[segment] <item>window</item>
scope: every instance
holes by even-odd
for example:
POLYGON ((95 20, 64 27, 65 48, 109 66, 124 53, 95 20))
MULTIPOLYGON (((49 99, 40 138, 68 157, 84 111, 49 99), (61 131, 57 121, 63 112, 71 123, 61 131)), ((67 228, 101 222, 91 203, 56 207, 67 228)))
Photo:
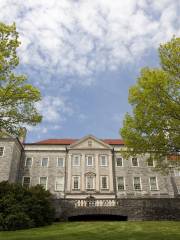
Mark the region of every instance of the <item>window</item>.
POLYGON ((86 156, 86 165, 89 166, 93 166, 93 156, 86 156))
POLYGON ((72 178, 73 180, 72 184, 73 186, 73 190, 80 190, 80 176, 73 176, 72 178))
POLYGON ((80 166, 80 156, 78 155, 74 155, 72 161, 72 166, 80 166))
POLYGON ((100 166, 107 166, 108 165, 107 156, 105 155, 101 155, 100 158, 100 166))
POLYGON ((48 158, 42 158, 41 165, 43 167, 47 167, 48 165, 48 158))
POLYGON ((133 167, 138 166, 138 159, 136 158, 132 158, 132 166, 135 166, 133 167))
POLYGON ((119 157, 117 157, 116 160, 116 166, 120 167, 123 166, 123 158, 119 157))
POLYGON ((93 190, 94 188, 94 178, 95 180, 94 176, 86 176, 86 189, 89 190, 93 190))
POLYGON ((180 170, 174 170, 174 174, 176 177, 180 176, 180 170))
POLYGON ((134 177, 134 190, 141 190, 141 181, 140 177, 134 177))
POLYGON ((125 190, 125 184, 124 177, 117 177, 117 187, 118 191, 121 191, 125 190))
POLYGON ((156 177, 150 177, 149 180, 150 186, 150 190, 154 191, 157 190, 158 190, 157 184, 157 180, 156 177))
POLYGON ((25 177, 24 175, 23 180, 23 187, 29 188, 30 186, 30 177, 25 177))
POLYGON ((108 176, 101 176, 101 189, 108 189, 108 176))
POLYGON ((42 187, 46 190, 47 190, 47 177, 40 177, 40 182, 39 182, 42 187))
POLYGON ((0 147, 0 156, 1 158, 4 154, 4 147, 0 147))
POLYGON ((153 167, 154 166, 154 162, 153 159, 149 158, 147 161, 147 163, 149 167, 153 167))
POLYGON ((61 177, 56 177, 55 184, 55 191, 58 191, 63 192, 64 190, 64 177, 63 176, 61 177))
POLYGON ((60 157, 58 157, 57 160, 57 166, 60 167, 64 167, 64 158, 60 157))
POLYGON ((27 157, 25 162, 25 166, 30 168, 32 165, 32 157, 27 157))

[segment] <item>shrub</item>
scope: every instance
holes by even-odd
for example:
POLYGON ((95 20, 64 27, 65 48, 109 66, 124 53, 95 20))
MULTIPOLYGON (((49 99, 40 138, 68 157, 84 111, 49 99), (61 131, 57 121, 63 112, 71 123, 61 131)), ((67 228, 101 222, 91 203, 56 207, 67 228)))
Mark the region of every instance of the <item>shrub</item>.
POLYGON ((14 230, 47 225, 52 223, 54 219, 54 210, 51 204, 51 196, 50 192, 45 190, 39 185, 27 189, 17 184, 11 184, 7 182, 1 182, 0 185, 0 230, 14 230))
POLYGON ((18 212, 16 213, 7 215, 3 222, 4 230, 15 230, 29 228, 34 227, 34 223, 32 219, 30 219, 28 215, 26 213, 22 212, 18 212))

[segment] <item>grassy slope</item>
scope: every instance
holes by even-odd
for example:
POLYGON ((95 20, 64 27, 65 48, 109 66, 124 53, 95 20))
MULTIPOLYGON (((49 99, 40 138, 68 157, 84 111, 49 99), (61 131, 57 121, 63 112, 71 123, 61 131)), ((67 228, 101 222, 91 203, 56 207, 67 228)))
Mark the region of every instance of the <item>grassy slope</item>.
POLYGON ((13 232, 0 232, 0 240, 63 240, 114 240, 118 239, 127 240, 157 240, 180 240, 180 222, 163 222, 83 222, 61 223, 55 224, 51 226, 26 230, 17 231, 13 232))

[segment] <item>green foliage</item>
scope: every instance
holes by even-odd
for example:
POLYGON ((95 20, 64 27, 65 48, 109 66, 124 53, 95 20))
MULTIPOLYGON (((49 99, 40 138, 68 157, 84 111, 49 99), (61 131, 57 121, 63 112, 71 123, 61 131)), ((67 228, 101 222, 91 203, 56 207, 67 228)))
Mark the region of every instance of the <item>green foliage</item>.
POLYGON ((23 212, 15 212, 17 213, 7 215, 7 216, 4 221, 3 226, 4 226, 4 230, 14 230, 30 228, 34 226, 33 222, 28 216, 28 215, 23 212))
POLYGON ((39 90, 26 82, 27 78, 23 75, 19 75, 15 73, 15 69, 19 63, 19 59, 15 50, 19 47, 20 43, 18 39, 18 35, 15 24, 10 26, 0 22, 0 134, 2 135, 4 131, 11 134, 18 135, 20 127, 25 124, 31 125, 35 125, 41 121, 42 117, 37 111, 35 105, 41 98, 39 90))
POLYGON ((5 230, 13 230, 34 227, 42 226, 46 225, 51 224, 54 219, 54 210, 51 204, 51 195, 49 191, 45 191, 42 187, 38 185, 29 189, 27 189, 17 184, 10 184, 7 182, 1 182, 0 185, 0 229, 5 230))
POLYGON ((49 191, 45 191, 40 185, 36 185, 38 186, 31 187, 29 190, 32 195, 32 197, 29 203, 29 199, 28 202, 30 207, 31 205, 31 208, 27 211, 29 211, 29 215, 32 220, 33 218, 36 226, 40 226, 44 225, 51 224, 53 219, 54 219, 54 210, 51 205, 51 202, 47 200, 51 198, 50 197, 51 195, 49 191), (36 201, 36 205, 32 203, 36 201), (46 209, 49 209, 49 211, 46 211, 46 209))
POLYGON ((161 68, 143 68, 137 82, 129 91, 129 103, 132 105, 133 111, 132 115, 127 113, 124 120, 123 127, 120 131, 121 135, 124 140, 127 147, 127 151, 126 155, 133 155, 149 153, 152 158, 156 160, 158 170, 166 170, 171 165, 166 160, 166 156, 177 154, 180 149, 180 97, 179 93, 180 87, 180 38, 174 38, 169 42, 160 46, 159 52, 161 68))

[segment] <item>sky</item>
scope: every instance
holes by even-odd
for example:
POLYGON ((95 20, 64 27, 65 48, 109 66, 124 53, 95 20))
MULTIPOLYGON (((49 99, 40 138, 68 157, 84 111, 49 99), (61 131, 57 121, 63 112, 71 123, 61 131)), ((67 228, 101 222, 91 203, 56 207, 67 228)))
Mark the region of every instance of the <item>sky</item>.
POLYGON ((28 75, 28 82, 39 88, 43 99, 36 105, 43 117, 43 121, 35 127, 28 126, 27 142, 35 142, 43 139, 54 138, 80 138, 86 135, 91 134, 99 138, 120 138, 119 130, 122 126, 125 113, 132 110, 128 102, 128 89, 135 84, 140 73, 140 69, 144 67, 159 67, 158 50, 159 44, 169 41, 173 36, 180 36, 180 0, 174 0, 51 0, 0 0, 0 21, 10 25, 15 21, 21 44, 18 50, 20 61, 18 72, 28 75))

